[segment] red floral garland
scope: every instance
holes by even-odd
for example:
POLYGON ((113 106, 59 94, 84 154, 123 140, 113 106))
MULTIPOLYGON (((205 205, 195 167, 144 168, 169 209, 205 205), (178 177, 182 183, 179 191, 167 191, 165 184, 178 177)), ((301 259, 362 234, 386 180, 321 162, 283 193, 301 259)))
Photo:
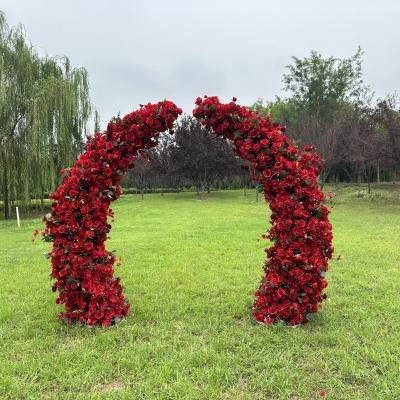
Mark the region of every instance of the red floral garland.
POLYGON ((278 124, 272 123, 269 117, 263 117, 251 110, 235 103, 236 99, 227 104, 222 104, 217 97, 206 97, 195 100, 197 107, 192 114, 216 134, 227 138, 233 142, 238 155, 251 163, 255 172, 255 178, 263 185, 265 198, 271 209, 272 227, 264 238, 270 239, 274 244, 266 250, 265 274, 255 295, 253 314, 258 322, 268 324, 281 320, 285 321, 290 325, 305 323, 318 311, 318 306, 327 296, 321 292, 327 285, 325 274, 333 251, 332 240, 332 228, 328 220, 328 209, 323 205, 324 195, 318 187, 318 177, 322 164, 319 155, 313 151, 314 146, 306 146, 304 152, 300 151, 284 133, 284 127, 278 124))
POLYGON ((157 134, 172 128, 175 120, 182 111, 173 103, 168 100, 155 104, 149 104, 127 115, 123 119, 110 122, 104 134, 97 132, 93 137, 88 139, 86 150, 71 169, 62 171, 66 175, 63 182, 51 196, 54 201, 52 205, 52 212, 45 217, 46 227, 43 233, 45 241, 54 241, 52 252, 48 254, 52 259, 52 276, 56 281, 53 286, 53 291, 59 291, 58 304, 65 304, 66 311, 59 316, 70 323, 77 322, 84 324, 109 326, 126 316, 130 306, 124 296, 119 278, 114 277, 113 265, 115 261, 114 253, 106 250, 104 243, 111 228, 107 218, 114 216, 109 204, 122 194, 119 184, 125 172, 134 165, 135 157, 139 150, 154 147, 157 143, 157 134))

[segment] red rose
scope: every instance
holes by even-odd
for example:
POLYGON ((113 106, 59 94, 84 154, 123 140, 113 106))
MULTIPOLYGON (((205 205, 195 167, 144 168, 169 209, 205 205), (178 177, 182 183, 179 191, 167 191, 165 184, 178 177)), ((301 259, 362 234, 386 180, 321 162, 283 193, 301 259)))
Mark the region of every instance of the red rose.
POLYGON ((107 167, 106 167, 103 172, 104 172, 105 176, 109 177, 111 176, 113 172, 111 168, 107 167))
POLYGON ((94 236, 94 232, 90 230, 85 232, 85 237, 88 238, 93 238, 94 236))

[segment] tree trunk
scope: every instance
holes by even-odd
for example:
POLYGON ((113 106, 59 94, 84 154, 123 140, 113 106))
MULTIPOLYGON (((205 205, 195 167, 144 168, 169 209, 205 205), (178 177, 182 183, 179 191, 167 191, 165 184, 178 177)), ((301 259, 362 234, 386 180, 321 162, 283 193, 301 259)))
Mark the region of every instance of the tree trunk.
POLYGON ((367 181, 368 194, 371 194, 371 184, 373 173, 373 167, 371 166, 365 168, 365 177, 367 181))
POLYGON ((330 169, 326 169, 324 168, 321 172, 320 176, 319 174, 320 190, 322 191, 326 183, 330 173, 330 169))
POLYGON ((200 196, 201 200, 204 200, 205 196, 205 186, 203 183, 201 192, 200 196))
POLYGON ((142 187, 140 191, 141 196, 141 200, 144 200, 144 188, 142 187))
POLYGON ((42 186, 41 190, 41 194, 40 205, 41 212, 43 212, 44 208, 44 189, 42 186))
POLYGON ((361 168, 362 167, 358 166, 357 171, 357 183, 360 184, 362 183, 362 173, 361 168))
POLYGON ((380 179, 380 166, 378 162, 377 167, 377 181, 379 184, 381 180, 380 179))
POLYGON ((256 189, 256 202, 260 201, 259 200, 259 192, 257 188, 256 189))
POLYGON ((244 188, 244 196, 247 196, 247 186, 245 183, 244 188))
POLYGON ((7 161, 8 160, 4 159, 4 171, 3 176, 4 180, 3 184, 4 186, 3 197, 4 213, 4 217, 6 220, 10 219, 10 205, 9 198, 8 177, 8 172, 7 161))

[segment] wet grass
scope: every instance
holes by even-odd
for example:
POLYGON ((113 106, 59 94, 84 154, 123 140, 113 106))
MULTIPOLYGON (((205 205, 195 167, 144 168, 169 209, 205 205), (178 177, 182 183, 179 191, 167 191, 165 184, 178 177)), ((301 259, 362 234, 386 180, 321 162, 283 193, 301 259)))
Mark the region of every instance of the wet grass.
POLYGON ((253 293, 261 278, 265 242, 257 240, 269 225, 269 210, 263 202, 255 202, 254 192, 245 197, 241 191, 215 192, 200 202, 193 193, 146 195, 144 202, 136 195, 124 195, 114 206, 116 216, 108 247, 122 257, 123 265, 117 268, 133 308, 129 317, 116 326, 106 330, 64 325, 55 317, 60 308, 54 304, 55 294, 50 291, 49 262, 42 255, 50 246, 41 242, 31 243, 31 230, 42 226, 40 218, 24 219, 19 230, 13 221, 0 221, 0 399, 318 399, 320 390, 326 391, 326 399, 400 399, 400 334, 400 268, 399 241, 400 207, 392 202, 370 201, 363 197, 349 196, 339 188, 331 218, 334 228, 335 258, 330 265, 328 294, 329 298, 313 323, 293 329, 282 326, 264 327, 253 323, 249 310, 253 293))

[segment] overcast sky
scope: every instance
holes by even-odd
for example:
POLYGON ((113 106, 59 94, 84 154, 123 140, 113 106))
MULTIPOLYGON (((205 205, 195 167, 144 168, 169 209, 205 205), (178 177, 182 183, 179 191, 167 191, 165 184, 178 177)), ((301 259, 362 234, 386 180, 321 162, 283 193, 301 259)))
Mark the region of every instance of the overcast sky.
POLYGON ((27 35, 34 45, 51 55, 66 54, 74 66, 85 66, 89 70, 93 103, 100 113, 103 127, 108 119, 119 111, 123 114, 137 107, 138 103, 161 100, 167 98, 173 100, 187 112, 191 112, 195 98, 202 94, 217 95, 226 101, 235 95, 241 104, 251 104, 258 98, 273 99, 275 95, 282 94, 282 75, 292 56, 303 57, 308 55, 313 48, 325 56, 350 57, 359 44, 364 51, 364 78, 378 97, 400 89, 400 0, 337 0, 333 1, 311 0, 252 1, 224 0, 181 1, 141 0, 0 0, 0 9, 5 12, 10 25, 21 23, 25 26, 27 35))

